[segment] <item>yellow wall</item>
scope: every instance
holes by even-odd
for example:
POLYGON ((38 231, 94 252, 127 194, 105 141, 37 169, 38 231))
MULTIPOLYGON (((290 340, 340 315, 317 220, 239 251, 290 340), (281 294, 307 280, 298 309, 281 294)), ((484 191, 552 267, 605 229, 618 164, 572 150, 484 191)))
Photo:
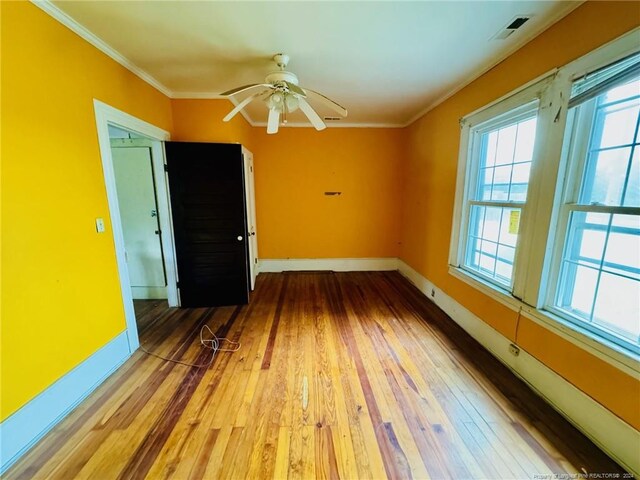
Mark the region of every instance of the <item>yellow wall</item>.
POLYGON ((237 114, 230 122, 222 122, 222 118, 235 107, 229 100, 175 99, 171 101, 173 114, 173 125, 172 140, 177 141, 234 143, 241 143, 251 150, 253 145, 252 138, 253 129, 241 114, 237 114))
POLYGON ((378 129, 336 128, 318 132, 310 128, 284 128, 276 135, 267 135, 264 127, 251 128, 239 114, 229 124, 219 121, 233 107, 227 100, 173 100, 174 140, 199 141, 241 142, 251 150, 255 159, 255 179, 259 252, 261 258, 318 258, 397 257, 399 248, 402 154, 404 134, 403 129, 378 129), (342 191, 340 196, 325 196, 324 191, 342 191))
MULTIPOLYGON (((638 2, 587 2, 498 65, 408 127, 408 162, 405 169, 401 258, 444 291, 508 338, 514 340, 517 314, 448 274, 447 267, 454 198, 460 131, 458 121, 463 116, 485 105, 555 67, 563 65, 632 29, 640 23, 638 2)), ((550 332, 525 319, 519 323, 518 344, 632 425, 640 428, 640 409, 637 403, 640 393, 640 383, 603 361, 584 352, 550 332)))
POLYGON ((319 132, 309 128, 295 128, 283 129, 276 135, 267 135, 263 127, 254 134, 257 218, 260 256, 264 258, 328 258, 397 257, 399 253, 400 224, 402 151, 404 144, 404 132, 400 129, 333 128, 319 132), (343 192, 335 196, 325 196, 326 191, 343 192))
POLYGON ((2 57, 1 87, 2 161, 2 331, 1 360, 2 389, 0 418, 4 419, 125 329, 124 312, 120 294, 113 243, 92 103, 95 98, 168 130, 172 128, 171 105, 166 97, 100 52, 32 4, 25 2, 0 2, 2 57), (94 224, 96 216, 106 220, 106 233, 97 235, 94 224))
MULTIPOLYGON (((397 255, 507 337, 515 338, 516 314, 446 273, 459 137, 458 119, 555 66, 562 65, 638 25, 638 3, 586 3, 528 45, 406 129, 332 129, 322 132, 297 128, 284 129, 276 136, 267 136, 262 127, 252 128, 239 116, 227 125, 218 120, 232 107, 226 100, 170 100, 92 47, 30 3, 0 2, 2 55, 2 146, 2 307, 2 391, 0 420, 5 418, 125 329, 105 189, 102 175, 92 103, 94 97, 172 132, 173 140, 237 142, 247 145, 255 153, 256 181, 260 257, 269 258, 392 257, 397 255), (94 218, 103 217, 107 222, 107 233, 95 234, 94 218), (343 191, 339 197, 325 197, 324 191, 343 191)), ((640 395, 638 382, 523 317, 517 337, 521 346, 634 426, 640 427, 640 412, 634 400, 640 395)))

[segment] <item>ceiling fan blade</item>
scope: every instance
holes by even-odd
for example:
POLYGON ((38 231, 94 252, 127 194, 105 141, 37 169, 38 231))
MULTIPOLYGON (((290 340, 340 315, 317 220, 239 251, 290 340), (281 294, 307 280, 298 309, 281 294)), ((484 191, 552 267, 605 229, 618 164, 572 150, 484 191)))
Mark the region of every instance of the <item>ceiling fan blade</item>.
POLYGON ((269 112, 267 127, 267 134, 274 134, 278 132, 279 122, 280 113, 275 109, 270 109, 269 112))
POLYGON ((318 131, 325 129, 326 125, 319 116, 308 103, 303 97, 299 97, 299 107, 308 118, 309 120, 318 131))
POLYGON ((346 117, 348 113, 346 109, 337 103, 320 93, 310 89, 306 88, 304 89, 306 92, 310 92, 318 96, 318 100, 320 101, 333 110, 341 115, 341 116, 346 117))
POLYGON ((225 96, 229 96, 237 94, 247 90, 259 87, 266 87, 273 88, 273 85, 269 84, 249 84, 251 85, 246 85, 235 88, 222 93, 219 95, 225 96))
POLYGON ((302 88, 295 84, 290 82, 284 81, 282 82, 288 87, 290 91, 300 96, 305 97, 306 97, 306 93, 302 88))
POLYGON ((223 119, 224 122, 228 122, 243 108, 249 103, 257 97, 265 93, 267 91, 261 91, 246 98, 236 105, 234 109, 227 114, 223 119))

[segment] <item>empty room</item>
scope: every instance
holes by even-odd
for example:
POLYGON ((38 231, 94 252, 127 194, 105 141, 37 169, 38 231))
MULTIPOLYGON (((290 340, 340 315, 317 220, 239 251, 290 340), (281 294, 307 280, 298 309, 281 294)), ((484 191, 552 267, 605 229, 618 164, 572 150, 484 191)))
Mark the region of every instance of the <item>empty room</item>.
POLYGON ((116 1, 0 0, 0 183, 1 187, 0 476, 7 479, 501 479, 637 478, 640 474, 640 1, 116 1))

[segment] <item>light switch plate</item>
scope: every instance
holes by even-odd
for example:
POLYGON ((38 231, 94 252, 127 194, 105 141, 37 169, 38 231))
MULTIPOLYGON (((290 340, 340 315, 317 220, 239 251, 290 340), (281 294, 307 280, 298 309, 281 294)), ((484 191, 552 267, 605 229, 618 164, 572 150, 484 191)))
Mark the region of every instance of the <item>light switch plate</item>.
POLYGON ((104 233, 105 231, 105 227, 103 218, 96 218, 95 222, 96 226, 96 231, 99 233, 104 233))

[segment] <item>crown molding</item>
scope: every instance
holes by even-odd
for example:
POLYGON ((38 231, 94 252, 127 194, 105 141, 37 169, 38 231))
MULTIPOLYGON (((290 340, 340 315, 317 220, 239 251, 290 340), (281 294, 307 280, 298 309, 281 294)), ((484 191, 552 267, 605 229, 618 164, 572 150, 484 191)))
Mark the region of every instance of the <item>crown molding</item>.
MULTIPOLYGON (((387 123, 345 123, 341 122, 325 121, 327 128, 404 128, 405 124, 387 123)), ((309 123, 290 122, 285 125, 282 125, 278 128, 285 128, 289 127, 298 128, 315 128, 309 123)), ((267 127, 267 122, 256 122, 251 126, 262 127, 267 127)))
MULTIPOLYGON (((174 92, 148 73, 139 67, 60 9, 49 0, 29 0, 36 6, 67 27, 86 41, 171 99, 227 99, 237 106, 235 99, 209 92, 174 92)), ((468 77, 468 81, 458 85, 423 108, 406 122, 402 123, 329 123, 326 127, 333 128, 404 128, 414 123, 426 114, 489 71, 561 19, 583 4, 584 0, 568 2, 568 7, 563 9, 561 13, 551 18, 538 29, 529 33, 519 42, 510 48, 487 67, 480 69, 468 77)), ((247 122, 253 127, 265 127, 267 122, 255 122, 243 108, 240 112, 247 122)), ((287 127, 312 128, 311 124, 289 123, 287 127)))
POLYGON ((137 66, 97 36, 76 21, 56 6, 49 0, 31 0, 32 3, 78 35, 89 43, 127 69, 168 97, 172 96, 172 91, 145 71, 137 66))
POLYGON ((173 99, 230 99, 230 97, 214 93, 208 92, 172 92, 171 97, 173 99))

